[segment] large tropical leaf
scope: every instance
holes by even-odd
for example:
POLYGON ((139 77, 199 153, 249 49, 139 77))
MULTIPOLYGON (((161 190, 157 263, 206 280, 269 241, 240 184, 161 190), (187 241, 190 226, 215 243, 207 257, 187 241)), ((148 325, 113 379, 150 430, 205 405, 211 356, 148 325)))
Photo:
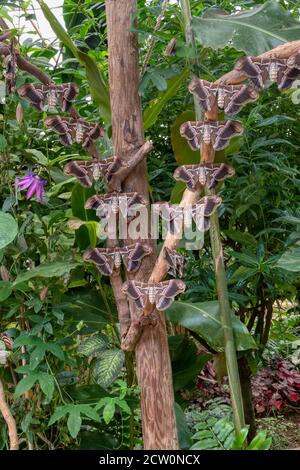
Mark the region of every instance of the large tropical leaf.
POLYGON ((0 249, 2 249, 9 244, 14 240, 18 232, 18 227, 17 223, 13 217, 10 214, 0 211, 0 249))
POLYGON ((50 278, 63 276, 63 275, 68 273, 79 265, 79 263, 73 262, 67 263, 69 262, 55 262, 53 263, 48 263, 42 264, 35 268, 29 270, 23 273, 19 274, 14 282, 15 286, 36 277, 50 278))
POLYGON ((199 163, 200 159, 200 152, 194 151, 191 149, 186 139, 180 135, 180 126, 185 122, 191 120, 191 121, 195 120, 195 115, 194 111, 185 111, 179 115, 174 123, 171 127, 171 141, 172 147, 176 160, 179 165, 192 164, 199 163))
MULTIPOLYGON (((195 332, 200 336, 216 351, 223 351, 224 345, 223 330, 220 317, 219 308, 219 303, 215 301, 192 303, 175 301, 167 311, 167 319, 173 323, 181 325, 195 332)), ((246 326, 234 315, 232 315, 232 323, 236 349, 240 351, 256 348, 256 345, 246 326)))
POLYGON ((160 113, 163 109, 165 105, 177 92, 183 81, 187 79, 189 75, 189 69, 185 68, 180 74, 170 79, 167 83, 168 83, 166 91, 160 92, 156 98, 150 102, 149 106, 145 109, 143 117, 144 119, 144 128, 147 129, 154 125, 160 113))
POLYGON ((77 48, 68 34, 59 22, 51 10, 43 0, 38 0, 42 10, 51 27, 64 46, 68 48, 82 65, 85 67, 87 80, 90 88, 91 94, 94 100, 100 107, 100 112, 105 122, 110 123, 110 105, 108 89, 103 76, 94 58, 83 52, 78 49, 77 48))
POLYGON ((113 349, 107 350, 99 354, 94 370, 94 376, 97 383, 102 387, 106 388, 112 384, 118 376, 123 366, 124 362, 124 352, 120 349, 113 349))
POLYGON ((92 188, 86 188, 77 183, 73 187, 71 199, 72 212, 74 216, 85 222, 76 232, 76 241, 81 249, 85 249, 90 246, 94 248, 97 242, 97 237, 98 223, 99 219, 96 214, 96 211, 92 210, 88 210, 84 207, 86 200, 94 194, 95 194, 95 190, 92 188), (98 221, 95 223, 91 224, 90 221, 98 221))
POLYGON ((194 17, 192 23, 196 36, 203 46, 218 49, 229 45, 250 55, 256 56, 281 44, 290 41, 296 40, 300 38, 300 23, 286 10, 277 1, 269 1, 260 6, 249 10, 244 10, 235 14, 229 14, 217 8, 211 8, 200 18, 194 17))
POLYGON ((300 246, 297 246, 283 254, 277 263, 277 267, 281 268, 288 271, 295 272, 300 272, 300 246))

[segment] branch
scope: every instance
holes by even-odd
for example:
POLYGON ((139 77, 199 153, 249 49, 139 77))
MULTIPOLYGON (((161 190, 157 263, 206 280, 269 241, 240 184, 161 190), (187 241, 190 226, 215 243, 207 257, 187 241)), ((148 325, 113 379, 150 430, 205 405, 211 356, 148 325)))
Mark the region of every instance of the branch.
MULTIPOLYGON (((297 40, 283 44, 273 49, 263 53, 258 56, 260 58, 271 58, 274 56, 279 59, 286 59, 295 53, 300 49, 300 40, 297 40)), ((241 83, 248 78, 243 73, 234 69, 227 73, 218 79, 215 83, 220 84, 233 85, 241 83)))
POLYGON ((122 336, 121 347, 124 351, 129 352, 134 351, 137 344, 143 332, 145 326, 156 326, 158 319, 157 315, 155 312, 151 315, 145 316, 142 311, 137 318, 132 320, 130 327, 123 338, 122 336))
POLYGON ((115 191, 120 192, 122 188, 122 183, 129 175, 132 171, 139 163, 143 161, 147 154, 151 152, 153 148, 153 145, 151 141, 146 141, 138 150, 133 156, 126 161, 127 165, 122 167, 115 173, 114 173, 107 183, 109 191, 115 191))
POLYGON ((16 422, 5 399, 5 394, 2 380, 0 378, 0 410, 7 425, 8 429, 10 445, 10 450, 19 450, 18 436, 17 431, 16 422))

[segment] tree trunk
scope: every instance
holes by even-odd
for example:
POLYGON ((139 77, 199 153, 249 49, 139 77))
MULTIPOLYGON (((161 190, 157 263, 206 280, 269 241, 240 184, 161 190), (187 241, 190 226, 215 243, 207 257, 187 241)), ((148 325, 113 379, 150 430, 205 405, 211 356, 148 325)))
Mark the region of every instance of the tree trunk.
MULTIPOLYGON (((138 93, 139 79, 137 34, 127 31, 132 27, 137 5, 135 0, 106 0, 106 6, 108 37, 110 92, 112 119, 112 134, 115 154, 126 160, 140 148, 144 141, 141 103, 138 93)), ((178 449, 176 424, 174 408, 174 399, 171 368, 165 322, 163 314, 159 313, 157 325, 145 327, 136 348, 137 375, 141 393, 141 403, 144 449, 178 449)), ((149 200, 147 172, 146 163, 142 161, 132 172, 125 181, 123 185, 123 192, 137 191, 149 200)), ((156 257, 156 251, 154 241, 148 240, 149 244, 154 248, 153 255, 145 258, 141 268, 134 279, 147 282, 154 265, 156 257)), ((131 318, 137 314, 131 302, 131 318)))
POLYGON ((250 442, 256 434, 256 427, 255 414, 253 404, 253 398, 251 384, 251 371, 246 357, 241 357, 238 361, 239 374, 242 392, 243 399, 243 403, 245 418, 245 423, 249 426, 248 441, 250 442))

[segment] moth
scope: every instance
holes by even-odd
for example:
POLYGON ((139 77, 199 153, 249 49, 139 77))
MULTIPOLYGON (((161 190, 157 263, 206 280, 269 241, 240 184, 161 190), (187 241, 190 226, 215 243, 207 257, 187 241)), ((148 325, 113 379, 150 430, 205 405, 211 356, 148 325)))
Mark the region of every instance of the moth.
POLYGON ((195 122, 189 121, 181 125, 180 130, 181 136, 186 138, 191 148, 194 150, 200 149, 202 141, 206 144, 212 144, 215 150, 222 150, 230 143, 230 139, 243 133, 243 126, 237 121, 207 121, 195 122))
POLYGON ((135 281, 128 281, 123 286, 123 291, 129 298, 133 300, 136 306, 140 309, 144 309, 148 302, 151 304, 156 306, 157 310, 162 311, 166 310, 172 303, 175 297, 184 291, 186 287, 185 283, 183 281, 176 279, 157 283, 149 283, 151 284, 135 281))
POLYGON ((59 135, 59 140, 64 146, 68 146, 72 145, 74 138, 78 144, 82 144, 83 148, 88 150, 92 143, 99 138, 104 136, 104 129, 100 125, 93 123, 88 122, 82 119, 77 119, 67 118, 59 116, 50 116, 45 119, 45 124, 47 128, 50 128, 59 135))
POLYGON ((128 272, 133 273, 139 270, 143 258, 151 253, 152 249, 148 245, 138 242, 135 244, 123 247, 105 248, 94 248, 87 251, 84 255, 85 260, 93 262, 101 273, 106 276, 110 276, 115 271, 119 270, 123 261, 128 272))
POLYGON ((21 98, 29 101, 31 105, 41 112, 46 111, 46 107, 49 112, 55 112, 58 106, 64 112, 68 112, 71 108, 75 99, 79 92, 79 88, 75 83, 57 84, 53 82, 48 85, 38 84, 26 84, 19 88, 18 93, 21 98))
POLYGON ((9 53, 4 59, 4 73, 6 93, 8 95, 10 95, 15 91, 16 83, 17 64, 16 59, 16 53, 13 42, 11 40, 9 47, 9 53))
POLYGON ((74 176, 82 186, 87 187, 92 187, 94 179, 97 182, 102 174, 108 183, 111 178, 119 169, 126 165, 117 157, 109 157, 111 158, 101 159, 94 158, 93 160, 85 161, 72 161, 66 164, 64 168, 64 172, 65 174, 74 176))
POLYGON ((171 234, 177 234, 183 225, 187 228, 191 226, 193 220, 195 221, 197 229, 200 231, 204 231, 208 230, 210 226, 210 222, 209 218, 222 203, 222 199, 214 194, 209 196, 206 196, 199 200, 196 204, 182 208, 182 207, 176 205, 172 205, 168 203, 162 203, 158 206, 163 206, 162 217, 165 220, 169 223, 169 229, 171 234))
POLYGON ((272 82, 277 84, 279 89, 283 90, 289 88, 292 84, 294 80, 300 76, 300 71, 299 67, 300 61, 300 54, 299 52, 288 59, 280 59, 275 57, 267 58, 256 58, 247 56, 238 60, 235 66, 236 70, 244 73, 256 88, 263 89, 268 79, 272 82))
POLYGON ((189 91, 197 97, 200 105, 205 112, 210 112, 216 102, 220 109, 224 109, 225 113, 229 115, 236 115, 247 103, 255 101, 259 97, 259 93, 253 86, 247 85, 226 85, 216 84, 200 79, 193 79, 189 86, 189 91))
POLYGON ((230 166, 224 163, 220 164, 222 165, 212 164, 184 165, 179 167, 175 170, 174 175, 175 180, 182 181, 186 183, 187 187, 190 191, 196 191, 199 185, 203 187, 205 186, 209 189, 215 188, 219 182, 231 177, 235 174, 235 170, 230 166))
POLYGON ((185 260, 183 256, 179 254, 176 250, 172 250, 166 247, 164 247, 163 255, 168 265, 168 273, 173 276, 176 277, 178 273, 179 278, 183 277, 184 268, 185 260))
POLYGON ((0 42, 3 42, 10 37, 11 33, 10 31, 4 31, 6 32, 1 32, 0 38, 0 42))
POLYGON ((130 210, 133 209, 138 209, 138 206, 145 205, 147 204, 147 200, 143 196, 136 192, 122 193, 113 192, 108 194, 99 195, 95 195, 91 197, 86 201, 85 206, 86 209, 97 209, 97 215, 102 214, 102 217, 107 217, 110 209, 113 214, 117 214, 121 213, 125 217, 131 217, 130 210))
POLYGON ((0 341, 2 340, 7 348, 10 349, 12 349, 14 344, 13 340, 7 335, 5 333, 1 333, 3 334, 0 334, 0 341))

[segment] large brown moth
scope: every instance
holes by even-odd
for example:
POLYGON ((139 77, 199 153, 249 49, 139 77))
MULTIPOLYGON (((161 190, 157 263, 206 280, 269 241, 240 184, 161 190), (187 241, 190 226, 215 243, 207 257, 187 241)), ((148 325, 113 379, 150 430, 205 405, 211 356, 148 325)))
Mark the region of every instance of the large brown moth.
POLYGON ((156 306, 159 311, 164 311, 169 307, 174 300, 174 298, 185 290, 186 286, 183 281, 176 279, 157 283, 146 283, 135 281, 128 281, 123 286, 123 291, 129 298, 133 300, 136 305, 140 309, 144 309, 148 302, 149 303, 156 306))
POLYGON ((15 90, 16 84, 16 76, 17 70, 16 53, 13 41, 11 41, 9 47, 9 53, 4 59, 4 73, 6 92, 7 95, 11 95, 15 90))
POLYGON ((206 196, 201 199, 195 204, 189 207, 184 208, 177 205, 172 205, 166 202, 155 205, 162 208, 161 214, 163 219, 168 222, 170 233, 174 234, 179 232, 182 228, 183 224, 187 227, 191 226, 193 219, 195 221, 197 229, 200 231, 204 231, 208 230, 210 226, 210 222, 209 218, 222 203, 222 199, 215 195, 206 196))
POLYGON ((230 139, 243 133, 243 126, 237 121, 230 121, 205 121, 195 122, 189 121, 182 124, 180 128, 180 134, 187 139, 190 146, 193 150, 197 150, 201 148, 201 143, 209 144, 211 143, 216 151, 224 149, 229 143, 230 139))
POLYGON ((275 57, 265 58, 258 58, 246 56, 238 60, 235 66, 235 69, 245 74, 255 87, 259 89, 263 89, 268 79, 272 82, 277 84, 279 89, 283 90, 289 88, 292 84, 294 80, 300 77, 300 53, 298 52, 290 57, 289 59, 280 59, 275 57))
POLYGON ((147 200, 140 194, 136 192, 122 193, 113 192, 115 193, 104 194, 102 195, 95 195, 91 197, 86 201, 85 206, 86 209, 97 209, 97 215, 99 215, 106 218, 108 216, 110 209, 113 214, 117 214, 121 213, 123 217, 131 217, 130 210, 138 210, 139 206, 147 204, 147 200))
POLYGON ((113 272, 119 270, 123 261, 128 272, 132 273, 137 271, 140 267, 143 258, 151 253, 152 249, 148 245, 138 242, 135 244, 123 247, 103 248, 94 248, 87 251, 84 255, 84 259, 95 264, 98 269, 103 275, 108 276, 112 275, 113 272))
POLYGON ((6 32, 1 32, 0 35, 0 42, 4 42, 5 41, 10 37, 11 33, 11 31, 4 31, 6 32))
POLYGON ((168 273, 176 278, 177 274, 180 278, 183 277, 185 260, 184 257, 175 250, 172 250, 166 247, 164 247, 163 255, 168 265, 168 273))
POLYGON ((103 175, 107 183, 110 179, 120 168, 126 165, 117 157, 109 157, 111 158, 101 159, 94 158, 93 160, 83 161, 72 161, 66 164, 64 168, 64 172, 65 174, 74 176, 82 186, 89 187, 93 186, 93 180, 98 181, 101 175, 103 175))
POLYGON ((259 93, 253 86, 247 85, 228 85, 216 84, 200 79, 193 79, 189 86, 189 91, 197 97, 201 106, 205 112, 210 112, 216 103, 220 109, 224 109, 225 113, 229 115, 236 115, 247 103, 255 101, 259 97, 259 93))
POLYGON ((66 146, 70 146, 75 139, 78 144, 82 144, 83 148, 89 149, 94 140, 104 136, 104 130, 101 126, 96 123, 88 122, 82 119, 67 118, 59 116, 50 116, 45 119, 45 124, 47 128, 50 128, 59 135, 60 142, 66 146))
POLYGON ((205 186, 209 189, 215 188, 219 182, 224 180, 234 175, 235 171, 232 167, 224 163, 220 164, 208 164, 188 165, 184 165, 177 168, 174 173, 174 178, 179 181, 184 181, 190 191, 196 191, 200 186, 204 187, 205 186))
POLYGON ((48 112, 55 112, 58 106, 64 112, 68 112, 71 108, 79 91, 79 87, 75 83, 57 84, 53 82, 48 85, 38 84, 26 84, 18 89, 18 93, 21 98, 29 101, 31 105, 35 107, 38 111, 43 112, 47 107, 48 112))

